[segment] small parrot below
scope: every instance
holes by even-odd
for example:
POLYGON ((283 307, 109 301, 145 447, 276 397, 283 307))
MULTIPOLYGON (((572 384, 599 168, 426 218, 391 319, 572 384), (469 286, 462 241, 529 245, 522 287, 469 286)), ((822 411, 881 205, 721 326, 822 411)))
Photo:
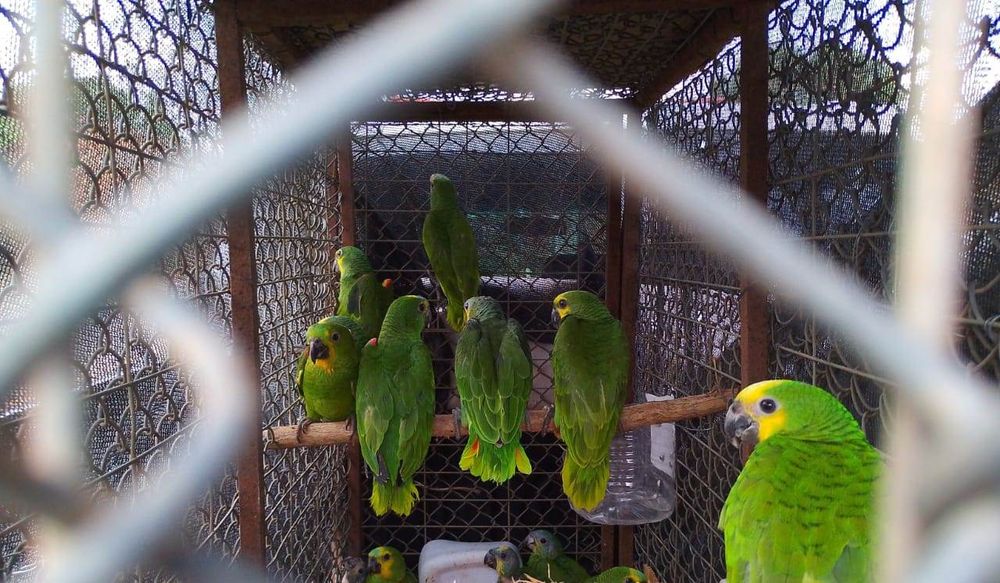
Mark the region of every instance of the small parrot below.
POLYGON ((341 583, 366 583, 368 572, 367 561, 358 557, 350 557, 345 560, 344 567, 344 573, 341 579, 341 583))
POLYGON ((484 558, 484 564, 497 572, 498 577, 497 579, 498 583, 514 583, 522 579, 524 575, 522 561, 518 550, 514 547, 508 544, 502 544, 488 551, 484 558))
POLYGON ((587 581, 590 577, 589 573, 578 563, 564 553, 560 541, 550 532, 543 530, 534 530, 526 538, 523 545, 531 551, 524 569, 525 573, 539 580, 566 583, 581 583, 587 581))
POLYGON ((561 438, 568 448, 561 472, 563 489, 573 506, 591 511, 604 499, 610 472, 609 452, 612 440, 618 431, 620 415, 626 400, 630 348, 619 321, 615 319, 597 296, 585 291, 569 291, 556 296, 553 302, 552 318, 558 327, 552 353, 554 384, 554 418, 561 438))
POLYGON ((421 297, 410 295, 397 298, 390 306, 378 336, 367 343, 362 352, 358 381, 356 410, 357 428, 363 459, 373 474, 371 506, 379 517, 391 511, 403 517, 410 514, 418 496, 412 477, 423 464, 430 444, 435 408, 434 391, 435 379, 430 351, 421 339, 430 311, 429 301, 421 297))
POLYGON ((305 407, 306 416, 299 424, 296 437, 300 442, 310 423, 318 421, 342 421, 353 416, 355 409, 355 388, 357 382, 361 349, 366 339, 359 323, 351 318, 342 316, 332 316, 319 321, 308 328, 306 335, 306 345, 297 360, 294 381, 305 407))
POLYGON ((417 583, 417 578, 407 569, 404 558, 399 551, 391 547, 383 546, 370 551, 368 557, 368 572, 366 583, 417 583))
POLYGON ((477 296, 464 301, 466 323, 458 341, 455 354, 455 370, 458 392, 461 399, 461 420, 469 428, 469 436, 460 461, 460 467, 485 481, 504 483, 517 471, 529 475, 532 468, 526 452, 520 442, 521 427, 532 386, 532 362, 526 338, 517 320, 505 318, 497 301, 491 297, 477 296))
POLYGON ((378 335, 383 319, 394 297, 392 289, 392 280, 386 279, 380 282, 366 255, 358 247, 346 246, 339 249, 335 255, 335 265, 340 274, 340 286, 336 314, 342 316, 352 316, 360 322, 366 336, 365 341, 378 335))
POLYGON ((449 325, 456 331, 461 331, 464 324, 464 301, 479 294, 480 284, 479 257, 473 232, 465 215, 458 205, 456 190, 452 181, 442 174, 435 174, 431 176, 430 209, 423 224, 422 237, 423 245, 437 280, 447 299, 446 315, 449 325))
POLYGON ((614 567, 603 572, 593 577, 586 579, 585 583, 647 583, 648 579, 643 572, 633 568, 627 567, 614 567))
POLYGON ((724 430, 735 446, 754 446, 724 505, 718 524, 725 538, 726 583, 742 583, 767 581, 860 583, 872 581, 873 537, 876 481, 882 470, 881 454, 871 446, 854 417, 834 396, 818 387, 790 380, 769 380, 752 384, 740 391, 726 413, 724 430))

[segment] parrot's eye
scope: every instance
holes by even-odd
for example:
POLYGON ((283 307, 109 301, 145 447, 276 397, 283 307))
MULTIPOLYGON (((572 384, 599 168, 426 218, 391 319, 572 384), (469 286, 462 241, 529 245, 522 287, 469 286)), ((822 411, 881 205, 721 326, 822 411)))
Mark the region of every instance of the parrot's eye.
POLYGON ((331 340, 334 342, 336 342, 340 340, 340 336, 339 333, 335 332, 334 331, 331 335, 331 340))
POLYGON ((567 301, 564 299, 560 299, 557 304, 560 309, 564 309, 567 305, 567 301))
POLYGON ((761 400, 759 404, 760 409, 763 413, 768 414, 773 413, 777 408, 777 404, 772 398, 766 398, 761 400))
POLYGON ((542 545, 547 544, 547 540, 545 538, 541 538, 539 541, 542 545))
POLYGON ((384 562, 388 562, 390 560, 390 556, 387 552, 386 554, 383 554, 382 558, 384 562))
POLYGON ((428 305, 425 303, 420 303, 418 308, 420 312, 426 312, 428 308, 428 305))
POLYGON ((342 249, 338 249, 335 254, 337 257, 341 257, 343 253, 343 251, 342 249))

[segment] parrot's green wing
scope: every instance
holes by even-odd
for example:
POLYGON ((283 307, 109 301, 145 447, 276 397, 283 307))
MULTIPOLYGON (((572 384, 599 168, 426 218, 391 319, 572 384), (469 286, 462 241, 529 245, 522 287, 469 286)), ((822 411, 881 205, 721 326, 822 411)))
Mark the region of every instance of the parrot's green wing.
POLYGON ((490 396, 496 383, 493 363, 494 355, 488 334, 481 322, 474 319, 468 322, 459 339, 455 353, 455 366, 457 385, 462 404, 462 410, 465 421, 475 434, 492 443, 500 439, 495 421, 491 423, 489 418, 490 396))
POLYGON ((424 344, 418 341, 409 350, 409 365, 400 366, 392 383, 395 389, 398 414, 400 418, 399 441, 399 475, 402 480, 410 480, 419 468, 423 465, 429 446, 433 427, 434 411, 434 377, 431 354, 424 344))
POLYGON ((555 408, 555 422, 567 447, 567 454, 562 471, 564 491, 575 506, 591 510, 603 499, 610 471, 609 452, 626 396, 625 386, 628 372, 628 347, 618 321, 590 322, 568 317, 559 327, 553 349, 553 360, 555 408))
POLYGON ((453 267, 458 285, 458 289, 462 296, 462 301, 478 295, 480 284, 479 260, 477 247, 473 232, 467 218, 460 212, 455 212, 450 219, 451 226, 450 231, 453 267))
POLYGON ((498 430, 501 438, 505 443, 518 440, 520 436, 520 427, 524 417, 527 403, 532 387, 532 363, 527 340, 519 323, 513 319, 508 319, 504 328, 497 359, 498 391, 503 406, 497 407, 498 430))
POLYGON ((589 574, 582 566, 569 556, 562 554, 554 559, 551 563, 551 569, 554 580, 566 583, 577 583, 582 582, 590 578, 589 574))
POLYGON ((392 291, 383 286, 378 280, 375 273, 368 273, 358 278, 347 297, 347 311, 358 319, 369 338, 377 336, 387 310, 392 301, 392 291))
MULTIPOLYGON (((395 414, 395 403, 393 397, 392 377, 387 372, 387 363, 383 362, 384 358, 382 347, 367 345, 364 349, 360 366, 356 402, 357 427, 362 455, 366 463, 373 473, 379 474, 378 456, 386 439, 390 424, 395 414)), ((389 455, 384 458, 389 462, 389 455)))
POLYGON ((296 366, 294 376, 294 382, 297 390, 300 397, 304 397, 304 387, 303 389, 306 363, 307 363, 309 355, 309 348, 307 344, 296 361, 296 366))
POLYGON ((462 294, 458 278, 455 273, 453 253, 455 249, 449 235, 449 223, 448 216, 445 211, 431 210, 425 220, 422 236, 425 251, 433 267, 435 276, 449 301, 456 299, 460 302, 465 300, 459 299, 462 294))
POLYGON ((727 583, 738 583, 776 580, 830 582, 863 582, 871 580, 871 550, 870 517, 873 509, 874 485, 880 461, 875 451, 837 443, 807 442, 773 436, 757 446, 733 487, 720 516, 720 527, 725 533, 727 574, 727 583))

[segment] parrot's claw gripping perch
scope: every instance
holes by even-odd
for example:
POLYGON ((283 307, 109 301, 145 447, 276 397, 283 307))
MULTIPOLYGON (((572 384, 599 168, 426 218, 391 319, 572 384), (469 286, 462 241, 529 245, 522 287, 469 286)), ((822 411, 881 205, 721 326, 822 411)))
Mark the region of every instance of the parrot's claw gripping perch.
POLYGON ((379 472, 374 478, 377 482, 384 485, 388 483, 389 479, 389 475, 386 463, 383 456, 379 453, 377 457, 379 468, 379 472))
POLYGON ((454 437, 457 439, 461 437, 462 420, 461 409, 457 407, 452 409, 452 416, 454 432, 454 437))
POLYGON ((298 443, 302 443, 302 439, 308 428, 313 422, 313 421, 306 417, 299 422, 296 432, 296 440, 298 443))
POLYGON ((351 433, 352 437, 356 435, 356 420, 355 415, 351 414, 353 415, 349 415, 345 421, 345 429, 351 433))

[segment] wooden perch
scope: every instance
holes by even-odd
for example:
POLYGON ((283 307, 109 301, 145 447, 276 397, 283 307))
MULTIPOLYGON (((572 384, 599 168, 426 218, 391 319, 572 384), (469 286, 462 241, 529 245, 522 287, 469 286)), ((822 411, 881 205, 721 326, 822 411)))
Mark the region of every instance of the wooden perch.
MULTIPOLYGON (((621 417, 622 429, 626 431, 657 424, 690 420, 724 411, 735 393, 728 390, 714 390, 709 393, 670 400, 630 405, 625 407, 621 417)), ((298 425, 274 427, 263 431, 264 444, 270 449, 282 449, 296 447, 324 446, 349 443, 353 437, 351 432, 346 429, 344 422, 311 423, 300 443, 296 437, 298 425)), ((432 436, 440 438, 456 438, 453 416, 445 414, 435 416, 432 436)), ((546 410, 535 409, 528 411, 526 420, 522 427, 524 432, 541 433, 546 410)), ((554 423, 549 423, 545 433, 555 433, 554 423)), ((468 435, 464 426, 459 436, 468 435)))

